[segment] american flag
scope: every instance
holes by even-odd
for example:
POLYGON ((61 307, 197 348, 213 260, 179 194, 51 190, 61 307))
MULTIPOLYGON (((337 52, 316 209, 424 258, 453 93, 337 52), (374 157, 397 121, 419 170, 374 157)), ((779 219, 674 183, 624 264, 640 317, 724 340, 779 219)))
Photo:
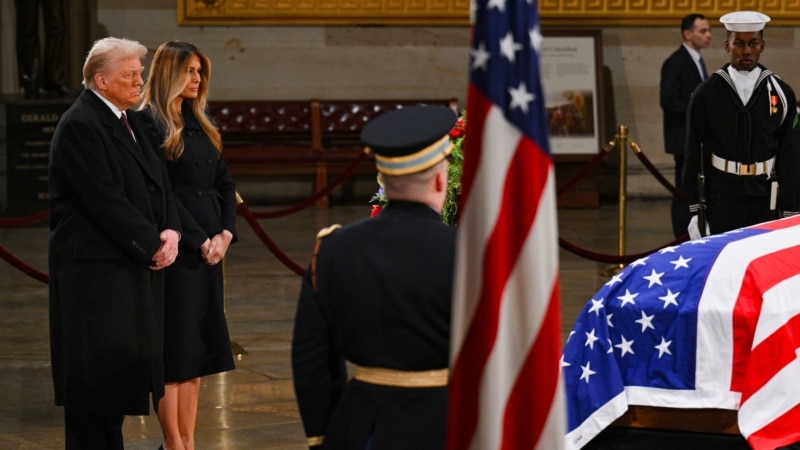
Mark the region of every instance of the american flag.
POLYGON ((474 449, 562 449, 565 418, 562 386, 559 379, 560 329, 557 230, 553 163, 549 147, 539 71, 539 54, 542 42, 536 1, 514 0, 478 0, 473 3, 473 33, 464 158, 454 294, 447 448, 451 450, 474 449))
POLYGON ((681 408, 713 408, 737 410, 739 430, 755 450, 772 449, 800 441, 800 360, 796 357, 800 344, 800 220, 797 216, 665 248, 634 262, 612 277, 585 305, 565 345, 561 363, 567 398, 568 423, 567 448, 578 450, 633 405, 681 408))

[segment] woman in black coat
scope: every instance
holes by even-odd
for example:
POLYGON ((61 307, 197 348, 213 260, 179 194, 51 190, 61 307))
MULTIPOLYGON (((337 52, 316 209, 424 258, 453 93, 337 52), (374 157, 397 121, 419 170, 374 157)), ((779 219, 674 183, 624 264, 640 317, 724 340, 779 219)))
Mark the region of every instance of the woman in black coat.
POLYGON ((161 45, 154 55, 144 93, 144 99, 140 114, 147 127, 157 153, 165 160, 177 202, 183 232, 178 260, 166 273, 165 306, 165 336, 164 359, 166 391, 158 410, 166 450, 194 450, 194 434, 200 385, 200 377, 233 369, 234 365, 228 331, 224 314, 222 260, 230 244, 235 241, 235 222, 236 214, 235 185, 221 156, 221 136, 205 113, 211 62, 195 46, 183 42, 171 41, 161 45))

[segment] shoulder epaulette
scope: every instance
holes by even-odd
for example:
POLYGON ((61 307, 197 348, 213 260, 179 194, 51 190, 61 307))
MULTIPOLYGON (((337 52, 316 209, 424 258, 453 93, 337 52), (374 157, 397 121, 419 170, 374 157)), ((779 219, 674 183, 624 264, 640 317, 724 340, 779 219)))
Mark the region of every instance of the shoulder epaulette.
POLYGON ((321 239, 328 236, 334 232, 335 231, 342 227, 342 225, 340 224, 335 224, 328 227, 322 229, 316 234, 317 239, 321 239))
POLYGON ((321 229, 317 234, 317 239, 312 256, 310 268, 311 274, 310 273, 312 286, 315 293, 317 290, 317 286, 316 271, 317 259, 322 239, 330 235, 334 232, 342 227, 340 224, 335 224, 328 227, 321 229))

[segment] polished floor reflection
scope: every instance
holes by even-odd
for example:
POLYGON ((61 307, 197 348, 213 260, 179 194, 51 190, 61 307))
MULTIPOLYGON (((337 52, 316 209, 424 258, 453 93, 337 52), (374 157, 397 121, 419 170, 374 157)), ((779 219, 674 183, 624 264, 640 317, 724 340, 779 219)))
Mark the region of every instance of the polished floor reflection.
MULTIPOLYGON (((306 449, 305 441, 293 395, 289 357, 293 313, 300 278, 275 258, 243 219, 238 222, 240 242, 233 246, 226 261, 227 313, 232 340, 245 351, 233 372, 203 378, 196 439, 198 449, 306 449)), ((0 261, 0 378, 0 449, 63 449, 63 411, 53 405, 49 358, 46 285, 19 272, 4 261, 0 261)), ((259 221, 264 230, 291 259, 304 267, 309 259, 316 230, 332 223, 345 223, 368 215, 369 205, 337 205, 328 210, 308 209, 287 217, 259 221)), ((615 202, 588 209, 560 209, 558 213, 561 237, 583 248, 598 253, 615 254, 619 251, 618 208, 615 202)), ((589 260, 561 250, 562 334, 567 334, 580 308, 607 278, 603 273, 610 265, 589 260)), ((671 240, 668 200, 629 200, 626 210, 625 253, 638 253, 650 250, 671 240)), ((0 228, 0 245, 32 267, 46 272, 47 226, 40 225, 20 228, 0 228)), ((155 450, 161 443, 158 421, 152 416, 128 417, 124 427, 126 448, 155 450)))

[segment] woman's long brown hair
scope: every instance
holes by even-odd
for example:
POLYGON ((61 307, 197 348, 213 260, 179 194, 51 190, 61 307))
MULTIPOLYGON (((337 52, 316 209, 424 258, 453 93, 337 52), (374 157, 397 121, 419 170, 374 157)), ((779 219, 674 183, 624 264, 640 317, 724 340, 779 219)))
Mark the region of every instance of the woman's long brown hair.
POLYGON ((182 155, 184 148, 182 133, 184 126, 180 103, 176 101, 189 82, 189 65, 192 55, 199 57, 201 69, 199 73, 201 78, 197 99, 183 99, 191 109, 203 130, 219 153, 222 151, 222 140, 219 132, 205 112, 209 87, 211 68, 210 60, 192 44, 180 41, 169 41, 161 45, 157 50, 151 63, 148 78, 143 91, 143 101, 140 109, 150 106, 159 126, 165 137, 162 148, 168 161, 175 161, 182 155))

